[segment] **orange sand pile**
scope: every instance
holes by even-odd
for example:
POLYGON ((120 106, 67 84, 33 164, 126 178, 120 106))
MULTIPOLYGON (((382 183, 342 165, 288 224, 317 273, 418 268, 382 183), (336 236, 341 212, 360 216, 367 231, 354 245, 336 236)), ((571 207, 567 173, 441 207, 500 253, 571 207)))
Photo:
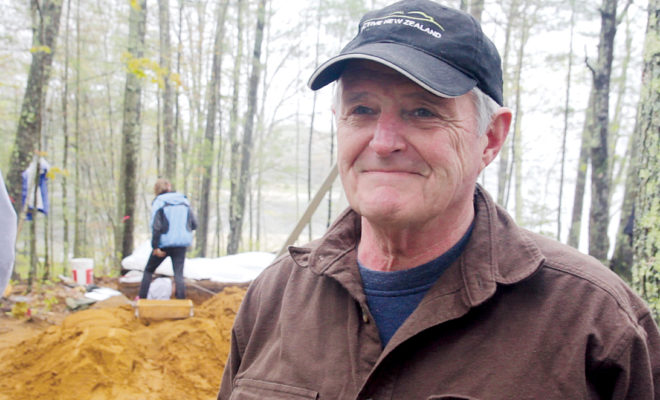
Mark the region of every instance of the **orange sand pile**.
POLYGON ((184 320, 153 322, 148 325, 136 319, 133 308, 129 305, 81 311, 68 316, 61 325, 53 326, 14 347, 0 351, 0 400, 45 399, 77 400, 134 399, 215 399, 229 349, 230 331, 233 320, 245 292, 242 288, 229 287, 201 305, 195 307, 195 316, 184 320))

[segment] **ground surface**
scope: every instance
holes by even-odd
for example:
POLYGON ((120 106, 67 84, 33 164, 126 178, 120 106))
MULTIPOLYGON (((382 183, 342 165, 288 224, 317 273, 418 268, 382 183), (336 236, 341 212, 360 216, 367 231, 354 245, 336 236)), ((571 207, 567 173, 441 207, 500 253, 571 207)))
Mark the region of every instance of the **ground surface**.
MULTIPOLYGON (((44 398, 55 399, 115 399, 132 398, 165 400, 182 398, 193 399, 215 399, 228 352, 230 332, 234 317, 246 288, 229 286, 201 304, 194 304, 194 317, 180 320, 146 321, 136 318, 132 303, 125 295, 115 296, 82 309, 72 310, 66 305, 77 305, 76 301, 84 298, 85 288, 71 287, 59 282, 32 288, 32 293, 26 293, 26 285, 13 286, 10 295, 0 300, 0 368, 3 372, 3 378, 0 382, 0 400, 10 399, 15 400, 44 398)), ((116 279, 95 278, 95 285, 119 289, 116 279)))
MULTIPOLYGON (((84 287, 72 285, 68 286, 62 282, 43 284, 35 284, 32 291, 28 294, 26 282, 22 282, 9 287, 6 297, 0 298, 0 350, 14 345, 47 328, 52 325, 60 324, 64 318, 75 311, 67 308, 66 298, 82 299, 86 291, 84 287)), ((118 286, 117 278, 97 278, 95 283, 99 286, 107 287, 117 290, 118 286)))

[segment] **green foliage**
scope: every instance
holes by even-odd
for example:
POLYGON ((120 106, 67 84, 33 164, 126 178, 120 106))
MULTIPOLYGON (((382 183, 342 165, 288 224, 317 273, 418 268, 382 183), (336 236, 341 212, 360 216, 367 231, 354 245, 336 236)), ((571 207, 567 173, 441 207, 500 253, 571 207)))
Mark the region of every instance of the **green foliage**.
POLYGON ((130 0, 130 7, 139 12, 142 11, 142 8, 139 1, 135 0, 130 0))
POLYGON ((41 45, 39 46, 35 46, 30 49, 30 53, 37 53, 42 52, 48 54, 50 54, 52 51, 50 47, 46 45, 41 45))
POLYGON ((53 295, 50 295, 43 300, 44 304, 44 307, 47 312, 49 312, 52 310, 53 306, 59 303, 59 299, 53 295))
POLYGON ((16 302, 12 307, 10 312, 7 314, 15 318, 21 318, 27 316, 29 316, 30 310, 30 309, 29 305, 25 302, 16 302))
POLYGON ((155 61, 146 57, 135 57, 129 52, 124 52, 122 55, 122 61, 126 66, 128 72, 141 79, 146 79, 153 83, 157 84, 162 90, 165 85, 165 77, 176 85, 182 87, 181 79, 179 75, 168 70, 162 67, 155 61))

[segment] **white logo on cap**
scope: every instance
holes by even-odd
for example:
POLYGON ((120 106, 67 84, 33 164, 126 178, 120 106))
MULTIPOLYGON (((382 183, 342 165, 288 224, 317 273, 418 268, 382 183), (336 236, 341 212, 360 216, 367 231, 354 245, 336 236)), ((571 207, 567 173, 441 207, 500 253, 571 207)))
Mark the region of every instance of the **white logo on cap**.
POLYGON ((406 13, 398 11, 383 17, 375 18, 364 21, 361 27, 362 30, 374 27, 393 24, 413 27, 434 37, 439 39, 442 35, 438 30, 426 26, 420 22, 433 24, 442 31, 445 29, 432 17, 427 14, 420 11, 413 11, 406 13))

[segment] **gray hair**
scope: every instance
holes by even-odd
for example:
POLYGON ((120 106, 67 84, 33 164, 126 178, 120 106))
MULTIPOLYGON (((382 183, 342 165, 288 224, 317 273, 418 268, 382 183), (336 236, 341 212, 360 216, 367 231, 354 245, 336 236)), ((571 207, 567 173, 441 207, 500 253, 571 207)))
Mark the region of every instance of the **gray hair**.
POLYGON ((479 137, 480 136, 484 135, 487 131, 493 115, 500 107, 498 103, 494 101, 491 97, 487 95, 477 87, 474 87, 470 92, 476 111, 477 132, 479 137))
MULTIPOLYGON (((476 112, 477 132, 478 136, 483 136, 487 131, 493 115, 501 107, 491 97, 487 95, 476 86, 468 93, 470 93, 476 112)), ((339 79, 334 86, 333 101, 333 108, 337 110, 340 103, 340 83, 339 79)))

